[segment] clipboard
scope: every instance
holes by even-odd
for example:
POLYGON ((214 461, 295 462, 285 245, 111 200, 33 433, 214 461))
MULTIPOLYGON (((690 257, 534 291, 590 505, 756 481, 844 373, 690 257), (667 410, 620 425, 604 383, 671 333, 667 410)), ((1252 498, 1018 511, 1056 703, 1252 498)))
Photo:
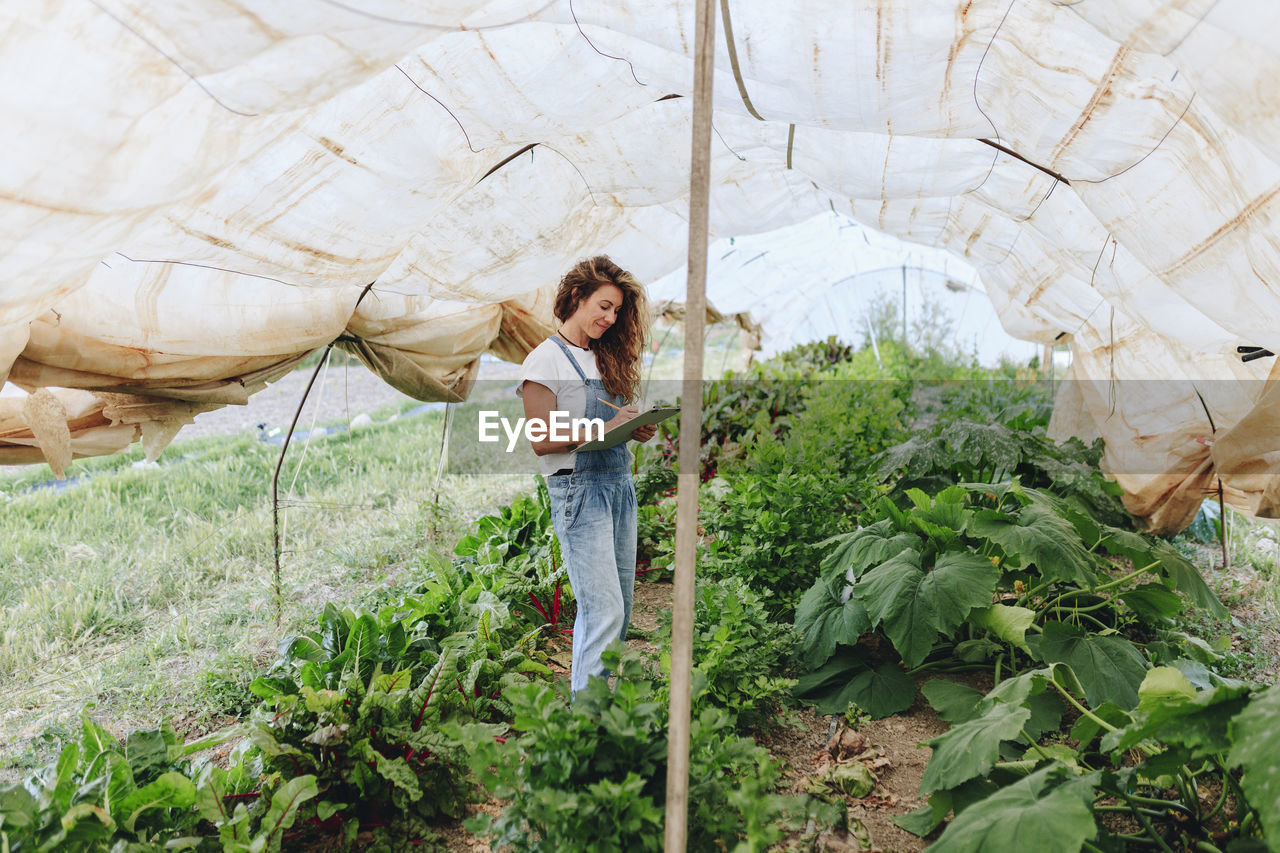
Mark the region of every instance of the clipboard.
POLYGON ((634 418, 606 432, 601 439, 591 441, 580 445, 571 452, 577 452, 598 450, 610 448, 630 439, 632 433, 636 428, 660 422, 680 412, 680 406, 655 406, 650 409, 642 412, 634 418))

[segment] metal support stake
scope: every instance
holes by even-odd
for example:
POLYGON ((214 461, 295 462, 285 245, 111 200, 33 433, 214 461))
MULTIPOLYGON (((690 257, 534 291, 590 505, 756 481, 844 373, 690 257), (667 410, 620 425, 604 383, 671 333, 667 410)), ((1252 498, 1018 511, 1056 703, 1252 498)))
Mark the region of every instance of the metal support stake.
POLYGON ((327 362, 333 346, 332 341, 326 347, 309 380, 296 409, 288 431, 285 436, 272 480, 272 509, 274 566, 273 583, 273 590, 275 601, 276 626, 280 627, 282 620, 281 553, 278 486, 282 467, 295 429, 306 401, 319 374, 327 362))
MULTIPOLYGON (((274 562, 273 587, 275 603, 276 626, 280 627, 282 620, 281 555, 278 485, 283 464, 295 429, 307 399, 320 372, 326 363, 335 342, 329 342, 299 401, 287 434, 286 434, 273 476, 271 489, 272 497, 273 548, 274 562)), ((353 315, 376 282, 374 281, 365 286, 359 295, 352 310, 353 315)), ((336 340, 353 340, 344 333, 336 340)))

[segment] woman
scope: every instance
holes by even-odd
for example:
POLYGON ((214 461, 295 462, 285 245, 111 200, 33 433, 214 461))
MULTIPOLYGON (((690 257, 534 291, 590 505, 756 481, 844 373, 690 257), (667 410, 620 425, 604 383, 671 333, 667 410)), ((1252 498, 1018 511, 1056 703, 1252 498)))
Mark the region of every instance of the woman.
MULTIPOLYGON (((635 490, 630 471, 631 455, 625 442, 608 449, 571 454, 572 443, 547 439, 531 443, 549 490, 554 526, 578 608, 574 629, 570 683, 572 693, 585 688, 590 675, 608 675, 600 656, 614 638, 626 639, 634 592, 637 534, 635 490)), ((551 410, 567 412, 570 418, 600 418, 608 431, 636 416, 642 352, 647 334, 647 303, 641 284, 606 256, 597 256, 577 263, 560 282, 553 311, 562 324, 557 333, 534 349, 523 362, 517 393, 522 396, 526 418, 549 422, 551 410)), ((656 424, 634 430, 631 438, 643 442, 655 435, 656 424)))

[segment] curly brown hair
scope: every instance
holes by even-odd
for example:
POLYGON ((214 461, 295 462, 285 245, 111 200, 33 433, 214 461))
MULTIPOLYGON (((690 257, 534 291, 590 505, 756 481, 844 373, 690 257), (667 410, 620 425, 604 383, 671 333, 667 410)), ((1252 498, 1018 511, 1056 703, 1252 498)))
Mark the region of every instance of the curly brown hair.
POLYGON ((588 298, 602 285, 613 284, 622 291, 623 297, 615 322, 600 338, 589 340, 589 347, 596 354, 597 365, 604 385, 610 394, 623 396, 628 403, 637 401, 640 390, 640 370, 643 351, 648 338, 649 310, 644 288, 631 273, 621 268, 607 256, 600 255, 580 261, 565 274, 558 287, 553 312, 560 321, 566 321, 577 309, 582 300, 588 298))

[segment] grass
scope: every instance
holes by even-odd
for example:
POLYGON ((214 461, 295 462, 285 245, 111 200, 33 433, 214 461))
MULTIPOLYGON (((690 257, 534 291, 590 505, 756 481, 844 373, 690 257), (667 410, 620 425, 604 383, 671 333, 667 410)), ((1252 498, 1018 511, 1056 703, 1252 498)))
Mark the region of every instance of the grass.
POLYGON ((1224 648, 1222 660, 1217 665, 1222 674, 1247 680, 1274 682, 1280 672, 1280 563, 1277 559, 1277 541, 1280 537, 1275 524, 1250 518, 1227 508, 1227 540, 1230 566, 1223 570, 1221 547, 1216 539, 1211 542, 1197 541, 1188 531, 1174 538, 1173 546, 1194 562, 1232 615, 1226 620, 1215 620, 1205 614, 1193 615, 1184 621, 1193 632, 1220 643, 1224 648))
POLYGON ((0 479, 0 626, 0 763, 23 765, 46 758, 41 749, 23 749, 32 738, 66 729, 86 702, 114 729, 150 724, 180 708, 179 725, 204 729, 242 710, 247 685, 282 637, 310 623, 326 600, 351 601, 395 581, 397 570, 427 548, 449 548, 471 521, 530 486, 528 475, 444 476, 438 496, 434 489, 442 416, 434 411, 291 447, 281 480, 284 544, 280 627, 272 581, 270 482, 280 449, 251 437, 205 439, 171 446, 158 466, 133 467, 141 451, 75 463, 67 474, 84 479, 62 492, 32 488, 50 478, 47 466, 32 466, 0 479))
MULTIPOLYGON (((417 404, 407 399, 377 412, 374 426, 291 446, 281 479, 283 548, 281 622, 277 627, 273 573, 270 482, 280 449, 250 436, 199 439, 172 444, 157 465, 144 465, 139 447, 118 455, 77 461, 67 470, 74 487, 56 490, 48 466, 27 466, 0 475, 0 658, 0 774, 43 762, 64 733, 74 730, 81 706, 93 703, 95 716, 119 733, 170 716, 180 729, 207 730, 248 708, 247 685, 272 656, 279 639, 310 624, 326 601, 352 602, 384 592, 426 548, 448 550, 474 520, 531 487, 532 457, 515 472, 475 455, 476 442, 450 440, 449 471, 435 490, 443 413, 389 420, 417 404)), ((709 335, 709 375, 743 360, 736 328, 719 327, 709 335)), ((655 359, 647 375, 660 380, 680 376, 679 336, 658 329, 653 338, 671 345, 655 359)), ((459 406, 453 429, 462 431, 475 419, 459 406)), ((511 397, 501 380, 482 390, 511 397)))

